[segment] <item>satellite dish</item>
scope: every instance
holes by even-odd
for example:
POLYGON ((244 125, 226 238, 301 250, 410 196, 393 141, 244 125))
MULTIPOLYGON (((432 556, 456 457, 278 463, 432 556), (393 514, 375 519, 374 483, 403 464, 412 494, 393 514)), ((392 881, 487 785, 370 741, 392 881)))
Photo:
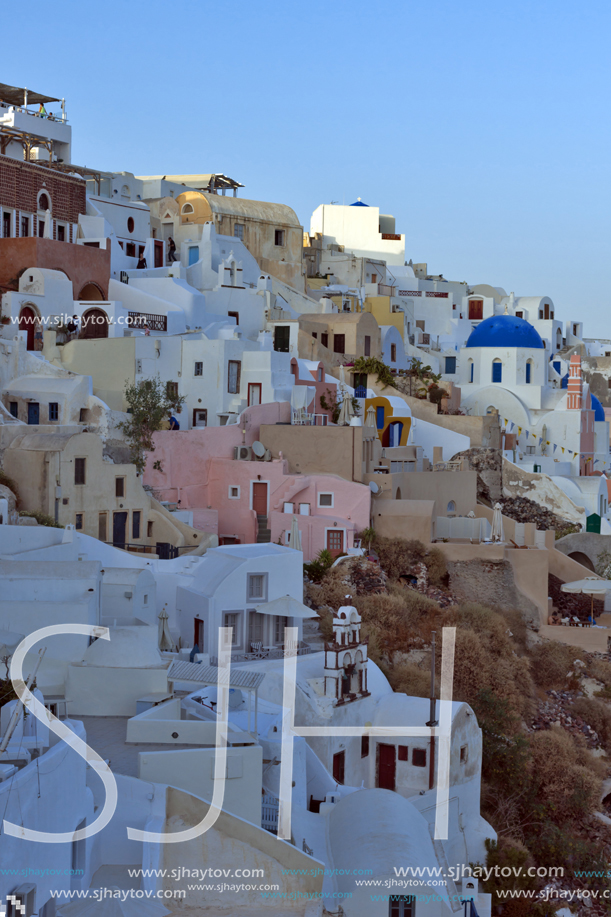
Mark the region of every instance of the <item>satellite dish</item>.
POLYGON ((374 481, 370 481, 369 483, 369 487, 372 494, 376 495, 380 493, 380 489, 379 485, 375 482, 374 481))
POLYGON ((252 446, 252 449, 254 453, 258 458, 262 458, 265 454, 265 448, 260 441, 255 441, 252 446))
POLYGON ((264 461, 268 462, 272 460, 272 455, 271 450, 267 449, 266 448, 264 457, 264 461))

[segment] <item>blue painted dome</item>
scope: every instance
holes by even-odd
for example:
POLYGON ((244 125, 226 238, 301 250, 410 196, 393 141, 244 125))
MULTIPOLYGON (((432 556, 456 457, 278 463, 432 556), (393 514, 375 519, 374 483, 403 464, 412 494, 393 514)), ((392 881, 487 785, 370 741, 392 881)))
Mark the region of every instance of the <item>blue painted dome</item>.
POLYGON ((350 205, 351 206, 366 207, 370 206, 361 201, 359 198, 358 200, 350 205))
POLYGON ((495 315, 484 320, 472 331, 465 347, 516 347, 544 349, 544 342, 534 327, 522 318, 509 315, 495 315))
POLYGON ((606 419, 603 407, 601 403, 597 397, 591 394, 591 407, 595 414, 595 422, 602 421, 604 422, 606 419))

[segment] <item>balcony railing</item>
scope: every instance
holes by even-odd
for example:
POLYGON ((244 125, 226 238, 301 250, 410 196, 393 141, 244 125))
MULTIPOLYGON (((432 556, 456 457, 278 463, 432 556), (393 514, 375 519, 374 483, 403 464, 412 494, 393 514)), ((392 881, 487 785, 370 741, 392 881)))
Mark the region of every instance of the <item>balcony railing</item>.
POLYGON ((324 426, 328 425, 328 417, 326 414, 310 413, 300 410, 293 410, 292 412, 291 421, 292 425, 324 426))
POLYGON ((163 315, 135 312, 128 312, 128 326, 142 329, 147 326, 152 331, 160 331, 167 332, 167 316, 163 315))

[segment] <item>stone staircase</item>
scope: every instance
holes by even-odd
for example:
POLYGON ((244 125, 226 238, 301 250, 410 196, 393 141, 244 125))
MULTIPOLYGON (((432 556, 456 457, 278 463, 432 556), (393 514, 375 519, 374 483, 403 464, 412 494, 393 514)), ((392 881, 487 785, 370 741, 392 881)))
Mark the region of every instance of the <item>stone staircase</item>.
POLYGON ((267 527, 268 523, 268 517, 265 515, 257 515, 257 543, 259 544, 271 542, 271 530, 267 527))

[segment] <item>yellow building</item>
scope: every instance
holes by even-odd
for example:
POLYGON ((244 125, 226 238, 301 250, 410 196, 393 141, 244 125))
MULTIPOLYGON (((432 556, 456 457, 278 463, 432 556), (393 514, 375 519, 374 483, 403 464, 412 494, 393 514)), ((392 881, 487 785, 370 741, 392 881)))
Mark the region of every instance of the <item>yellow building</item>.
MULTIPOLYGON (((185 191, 174 200, 168 199, 169 214, 177 207, 178 212, 174 229, 174 238, 177 244, 188 239, 194 225, 212 223, 218 234, 234 237, 243 242, 263 271, 290 285, 300 292, 305 292, 305 278, 302 251, 303 229, 294 211, 286 205, 224 196, 196 191, 185 191)), ((159 203, 160 213, 165 208, 163 199, 159 203)))

